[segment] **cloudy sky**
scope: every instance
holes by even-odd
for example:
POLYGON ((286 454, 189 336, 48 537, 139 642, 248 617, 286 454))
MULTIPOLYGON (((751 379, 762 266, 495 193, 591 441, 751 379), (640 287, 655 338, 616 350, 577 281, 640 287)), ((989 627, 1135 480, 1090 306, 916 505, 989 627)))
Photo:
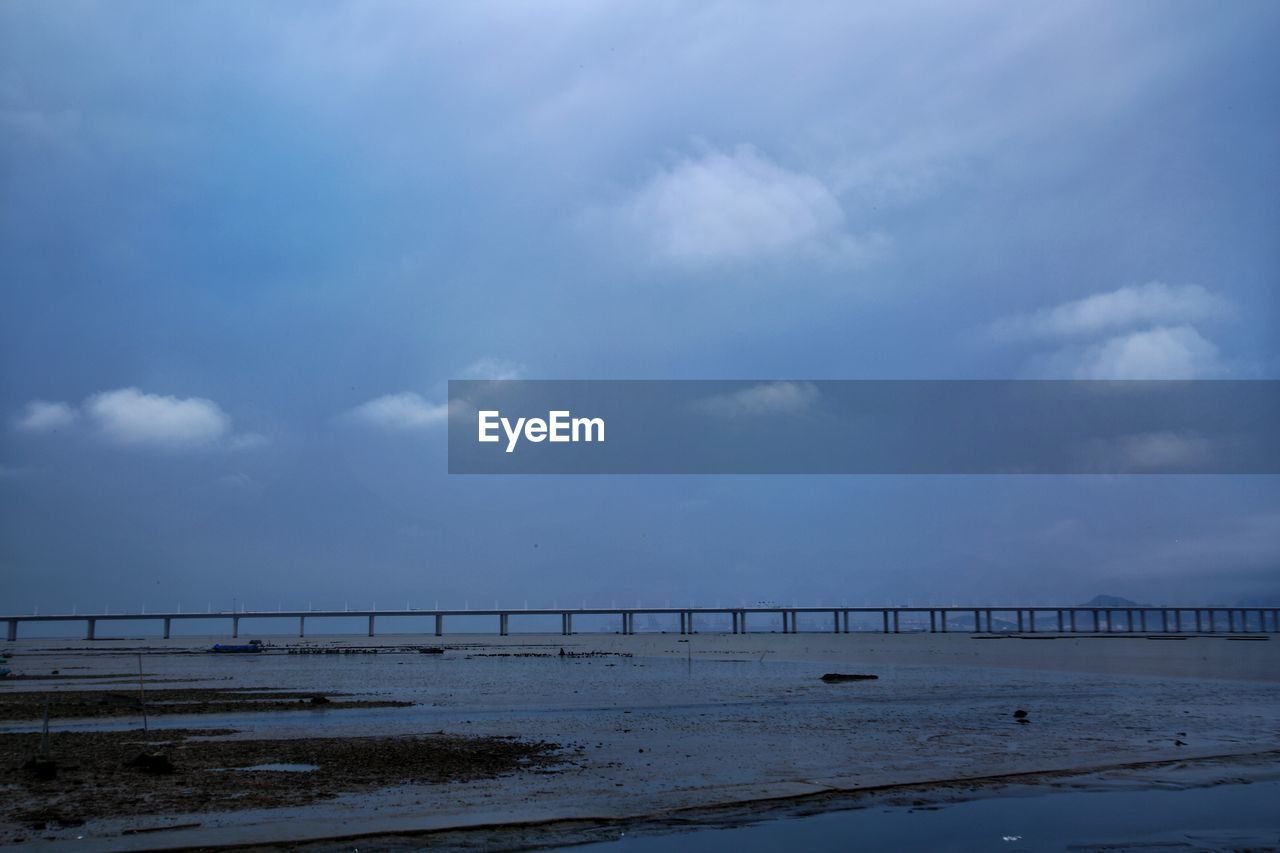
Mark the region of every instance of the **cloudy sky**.
POLYGON ((192 606, 412 603, 611 601, 1073 602, 1102 591, 1152 601, 1280 599, 1280 489, 1271 477, 449 477, 445 472, 445 382, 451 378, 1280 378, 1280 8, 1273 3, 549 4, 18 2, 0 5, 0 611, 192 606))

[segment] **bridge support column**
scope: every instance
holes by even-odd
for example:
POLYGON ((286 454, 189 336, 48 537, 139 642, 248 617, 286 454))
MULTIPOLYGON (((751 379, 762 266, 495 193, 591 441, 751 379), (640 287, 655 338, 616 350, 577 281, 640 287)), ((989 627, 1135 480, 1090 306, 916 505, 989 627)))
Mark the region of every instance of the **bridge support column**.
POLYGON ((443 614, 436 614, 435 616, 434 633, 437 637, 443 636, 443 614))
POLYGON ((685 611, 680 611, 679 616, 679 632, 681 636, 687 634, 686 615, 685 611))
POLYGON ((893 610, 893 633, 900 633, 900 614, 898 610, 893 610))
POLYGON ((508 628, 508 620, 509 614, 503 613, 500 616, 500 636, 508 636, 509 631, 508 628))
POLYGON ((163 638, 167 640, 171 638, 171 619, 167 617, 163 619, 163 638))
POLYGON ((686 624, 687 633, 691 635, 695 633, 695 619, 693 611, 687 611, 686 624))
POLYGON ((947 633, 948 629, 947 618, 948 614, 946 610, 940 610, 940 629, 942 633, 947 633))
POLYGON ((299 616, 299 623, 298 634, 299 638, 305 638, 305 616, 299 616))
POLYGON ((1062 610, 1058 609, 1056 613, 1057 621, 1057 632, 1060 634, 1064 633, 1064 615, 1062 610))
POLYGON ((833 611, 833 633, 840 633, 840 616, 839 611, 833 611))
POLYGON ((1093 622, 1093 632, 1098 633, 1101 631, 1100 612, 1095 608, 1092 612, 1093 622))
POLYGON ((17 640, 17 629, 18 623, 16 619, 8 619, 7 635, 7 639, 9 642, 13 642, 17 640))
POLYGON ((88 619, 86 622, 86 631, 85 640, 94 640, 96 633, 96 619, 88 619))
POLYGON ((974 622, 974 633, 981 633, 981 615, 979 610, 973 610, 974 622))
POLYGON ((375 636, 375 617, 372 613, 368 617, 368 630, 367 634, 370 638, 375 636))
POLYGON ((739 622, 740 632, 744 634, 748 633, 747 622, 747 613, 744 611, 740 611, 739 616, 739 622))
POLYGON ((992 611, 989 609, 985 609, 986 633, 993 633, 992 615, 992 611))
POLYGON ((848 634, 849 632, 849 611, 845 610, 847 611, 843 611, 842 617, 843 627, 843 633, 848 634))
POLYGON ((1194 617, 1195 631, 1197 634, 1202 633, 1202 618, 1201 611, 1198 607, 1194 612, 1194 617))
POLYGON ((1036 613, 1033 609, 1028 611, 1029 619, 1029 633, 1036 633, 1036 613))
POLYGON ((1071 633, 1077 633, 1077 611, 1072 609, 1069 613, 1069 624, 1071 633))
POLYGON ((1230 608, 1227 610, 1228 626, 1228 632, 1233 633, 1236 631, 1235 618, 1235 610, 1230 608))
POLYGON ((883 633, 887 634, 890 633, 889 621, 890 619, 888 610, 883 610, 882 613, 883 629, 883 633))
POLYGON ((232 638, 238 638, 239 634, 240 616, 233 616, 232 634, 232 638))
POLYGON ((1174 610, 1174 620, 1175 632, 1180 633, 1182 632, 1182 613, 1181 609, 1174 610))
POLYGON ((1127 609, 1126 613, 1127 615, 1127 621, 1126 623, 1128 632, 1133 633, 1135 630, 1134 609, 1127 609))
POLYGON ((934 610, 930 609, 929 613, 930 625, 930 633, 937 633, 937 625, 936 614, 934 610))
POLYGON ((568 612, 562 613, 562 631, 565 636, 572 635, 573 631, 572 622, 572 614, 568 612))
POLYGON ((1161 609, 1161 629, 1162 633, 1169 633, 1168 614, 1168 609, 1161 609))
POLYGON ((1147 610, 1139 610, 1140 629, 1143 633, 1147 631, 1147 610))
POLYGON ((1016 617, 1017 629, 1018 633, 1022 633, 1024 630, 1023 611, 1019 608, 1016 612, 1016 617))

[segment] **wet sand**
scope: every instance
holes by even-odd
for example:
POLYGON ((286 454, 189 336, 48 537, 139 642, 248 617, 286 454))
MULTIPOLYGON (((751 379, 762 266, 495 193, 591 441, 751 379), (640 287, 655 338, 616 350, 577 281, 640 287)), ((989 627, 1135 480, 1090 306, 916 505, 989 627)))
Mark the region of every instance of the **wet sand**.
MULTIPOLYGON (((378 638, 384 653, 375 656, 267 655, 249 662, 189 654, 198 640, 147 641, 147 677, 187 680, 185 689, 278 687, 288 693, 344 693, 353 701, 413 703, 403 707, 165 715, 154 722, 160 728, 233 728, 222 740, 405 738, 435 731, 456 738, 504 738, 508 743, 559 744, 554 765, 449 783, 392 778, 345 787, 335 772, 323 803, 272 806, 251 800, 241 809, 93 819, 81 827, 46 826, 38 841, 94 849, 232 844, 505 825, 513 840, 525 831, 509 825, 552 822, 616 827, 618 821, 643 822, 647 816, 730 808, 760 809, 766 801, 798 797, 813 801, 896 785, 940 786, 1013 774, 1071 772, 1139 762, 1182 762, 1214 755, 1275 766, 1280 735, 1280 645, 1271 640, 1200 637, 1172 641, 1124 635, 1050 639, 978 638, 965 635, 643 635, 444 637, 445 655, 419 655, 407 649, 422 638, 378 638), (875 681, 827 684, 820 678, 830 672, 877 674, 875 681), (135 836, 123 832, 192 823, 200 826, 135 836)), ((28 640, 11 646, 18 672, 81 675, 123 673, 141 642, 28 640)), ((59 720, 63 732, 135 729, 136 721, 92 718, 59 720)), ((14 682, 4 690, 75 691, 89 683, 14 682)), ((313 638, 308 646, 354 643, 357 638, 313 638)), ((3 733, 33 732, 32 722, 0 725, 3 733)), ((11 840, 28 829, 8 824, 3 837, 11 840)))

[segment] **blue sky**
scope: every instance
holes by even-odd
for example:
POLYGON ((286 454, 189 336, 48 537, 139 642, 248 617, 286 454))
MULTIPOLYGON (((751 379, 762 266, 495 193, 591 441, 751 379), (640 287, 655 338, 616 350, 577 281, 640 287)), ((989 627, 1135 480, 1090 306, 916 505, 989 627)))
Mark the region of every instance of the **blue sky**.
POLYGON ((1071 602, 1104 591, 1155 601, 1280 597, 1280 496, 1273 478, 451 478, 445 474, 444 395, 448 378, 1275 378, 1280 375, 1280 57, 1280 10, 1271 3, 672 4, 12 3, 0 7, 0 415, 0 609, 247 602, 640 600, 961 601, 979 597, 1071 602))

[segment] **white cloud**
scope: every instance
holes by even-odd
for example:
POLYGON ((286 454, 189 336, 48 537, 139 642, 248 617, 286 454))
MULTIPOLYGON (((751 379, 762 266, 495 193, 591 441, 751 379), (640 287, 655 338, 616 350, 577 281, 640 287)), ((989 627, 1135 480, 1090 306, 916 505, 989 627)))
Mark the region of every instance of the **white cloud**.
POLYGON ((812 383, 779 381, 752 386, 738 391, 714 396, 701 401, 699 406, 703 411, 722 416, 728 416, 795 413, 809 408, 819 397, 819 391, 812 383))
POLYGON ((1123 334, 1086 347, 1060 350, 1049 358, 1046 371, 1049 375, 1083 379, 1117 380, 1140 379, 1164 380, 1213 378, 1226 375, 1228 371, 1216 345, 1190 326, 1155 328, 1123 334))
POLYGON ((430 403, 417 393, 404 392, 385 395, 366 402, 344 414, 342 419, 366 426, 389 430, 414 430, 432 427, 447 421, 449 408, 447 403, 430 403))
POLYGON ((473 362, 461 371, 459 378, 481 380, 513 380, 522 378, 526 373, 526 367, 519 363, 502 359, 485 357, 473 362))
POLYGON ((708 148, 700 157, 684 157, 658 173, 613 212, 627 237, 638 241, 658 262, 691 269, 723 266, 784 257, 807 256, 823 260, 845 262, 863 260, 888 241, 881 233, 854 237, 845 232, 845 215, 833 193, 817 178, 778 166, 751 146, 742 145, 728 153, 708 148))
POLYGON ((1100 334, 1119 329, 1152 324, 1158 325, 1183 324, 1230 314, 1230 305, 1224 300, 1195 284, 1174 286, 1158 282, 1152 282, 1141 286, 1130 286, 1072 301, 1025 315, 1006 318, 996 322, 990 330, 994 338, 1005 341, 1069 337, 1100 334))
POLYGON ((149 394, 132 387, 99 393, 86 400, 83 409, 105 438, 120 445, 161 447, 167 449, 188 449, 210 446, 227 436, 231 428, 231 419, 215 402, 202 398, 184 398, 149 394))
POLYGON ((1214 442, 1196 433, 1180 433, 1163 431, 1124 436, 1090 442, 1084 451, 1086 466, 1097 473, 1179 473, 1211 466, 1218 449, 1214 442))
POLYGON ((78 419, 78 413, 75 408, 64 402, 52 402, 40 400, 35 400, 28 403, 23 412, 15 421, 15 428, 25 432, 47 432, 70 426, 78 419))

